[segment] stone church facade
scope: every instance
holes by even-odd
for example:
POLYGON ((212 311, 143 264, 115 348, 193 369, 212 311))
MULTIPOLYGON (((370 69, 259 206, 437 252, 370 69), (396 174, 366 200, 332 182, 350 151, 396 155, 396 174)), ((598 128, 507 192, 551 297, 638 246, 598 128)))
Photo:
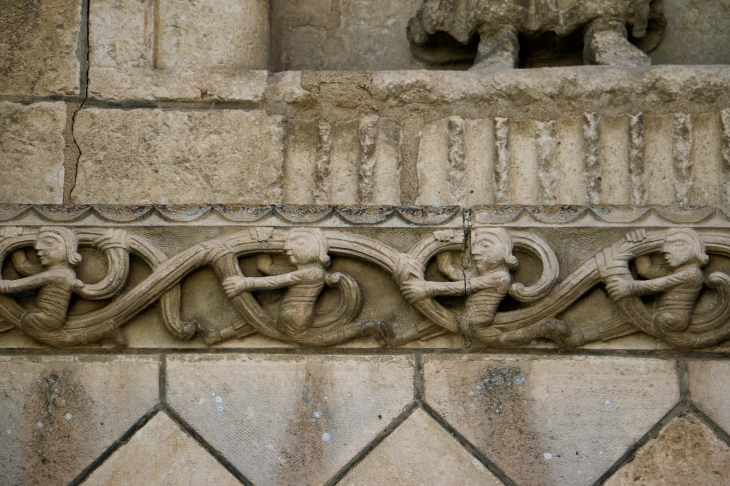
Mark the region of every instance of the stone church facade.
POLYGON ((0 0, 0 485, 232 484, 275 485, 475 484, 484 485, 730 485, 730 19, 730 1, 717 0, 0 0))

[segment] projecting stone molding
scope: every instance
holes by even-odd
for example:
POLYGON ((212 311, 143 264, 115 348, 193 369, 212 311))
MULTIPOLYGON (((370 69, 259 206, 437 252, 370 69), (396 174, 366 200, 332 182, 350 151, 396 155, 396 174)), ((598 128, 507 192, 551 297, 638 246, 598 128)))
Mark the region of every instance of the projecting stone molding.
POLYGON ((5 263, 0 289, 0 313, 5 331, 14 331, 5 346, 14 346, 20 336, 58 348, 107 341, 117 346, 160 346, 141 337, 153 327, 167 333, 168 340, 211 345, 256 335, 291 345, 322 347, 357 341, 366 346, 401 346, 441 337, 438 345, 489 347, 531 346, 550 341, 555 346, 572 348, 643 333, 660 345, 685 349, 700 349, 719 345, 730 338, 730 235, 727 230, 728 216, 721 208, 676 209, 486 208, 421 208, 241 207, 180 207, 81 207, 73 209, 46 207, 3 207, 0 256, 5 263), (157 318, 144 311, 156 301, 160 312, 157 318), (137 331, 128 336, 123 327, 129 324, 137 331))

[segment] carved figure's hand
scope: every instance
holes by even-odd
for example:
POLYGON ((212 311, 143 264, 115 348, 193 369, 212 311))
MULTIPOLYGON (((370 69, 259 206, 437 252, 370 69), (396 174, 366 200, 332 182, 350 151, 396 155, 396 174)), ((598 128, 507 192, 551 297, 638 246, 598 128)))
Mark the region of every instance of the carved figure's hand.
POLYGON ((83 289, 86 285, 84 282, 78 279, 77 279, 73 281, 72 286, 73 290, 78 292, 79 291, 83 289))
POLYGON ((626 241, 633 243, 639 243, 646 239, 647 235, 645 229, 637 229, 639 230, 634 230, 626 234, 626 241))
POLYGON ((0 294, 4 294, 8 293, 9 288, 9 284, 8 282, 4 280, 0 280, 0 294))
POLYGON ((428 291, 429 289, 428 282, 421 280, 407 281, 401 285, 401 291, 406 301, 412 304, 416 303, 430 296, 428 291))
POLYGON ((227 298, 231 299, 252 288, 251 283, 252 278, 240 277, 232 277, 223 281, 222 285, 227 298))
POLYGON ((627 297, 634 295, 636 291, 634 287, 633 282, 622 279, 616 279, 606 284, 606 289, 608 293, 612 300, 617 301, 621 300, 627 297))

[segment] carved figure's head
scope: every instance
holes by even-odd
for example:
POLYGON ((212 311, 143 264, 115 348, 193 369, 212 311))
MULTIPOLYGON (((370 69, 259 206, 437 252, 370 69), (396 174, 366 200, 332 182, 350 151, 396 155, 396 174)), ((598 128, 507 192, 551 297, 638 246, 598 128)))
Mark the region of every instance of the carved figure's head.
POLYGON ((328 246, 326 238, 322 231, 318 229, 302 228, 291 229, 284 247, 287 255, 293 265, 301 265, 315 262, 324 267, 330 266, 330 258, 328 255, 328 246))
POLYGON ((503 265, 509 270, 513 270, 517 268, 519 264, 517 258, 512 255, 513 243, 509 234, 504 228, 480 228, 472 231, 471 246, 471 256, 480 275, 496 269, 503 265))
POLYGON ((699 235, 694 230, 683 228, 676 228, 667 231, 663 247, 661 252, 664 256, 669 267, 676 268, 689 263, 695 263, 701 266, 705 265, 709 262, 709 258, 705 252, 705 247, 699 235))
POLYGON ((78 240, 74 232, 70 229, 58 227, 43 227, 40 231, 35 246, 38 256, 43 266, 64 265, 75 267, 81 262, 82 258, 78 251, 78 240))

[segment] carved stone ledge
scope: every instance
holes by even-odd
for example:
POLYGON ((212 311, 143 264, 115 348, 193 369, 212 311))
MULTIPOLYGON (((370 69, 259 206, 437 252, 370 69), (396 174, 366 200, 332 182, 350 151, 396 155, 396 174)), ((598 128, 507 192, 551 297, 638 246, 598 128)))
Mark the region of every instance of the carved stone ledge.
POLYGON ((0 206, 0 331, 0 347, 79 346, 101 343, 132 347, 271 346, 443 347, 614 346, 661 348, 704 349, 730 341, 730 218, 725 207, 672 208, 596 207, 454 207, 202 206, 106 207, 0 206))

